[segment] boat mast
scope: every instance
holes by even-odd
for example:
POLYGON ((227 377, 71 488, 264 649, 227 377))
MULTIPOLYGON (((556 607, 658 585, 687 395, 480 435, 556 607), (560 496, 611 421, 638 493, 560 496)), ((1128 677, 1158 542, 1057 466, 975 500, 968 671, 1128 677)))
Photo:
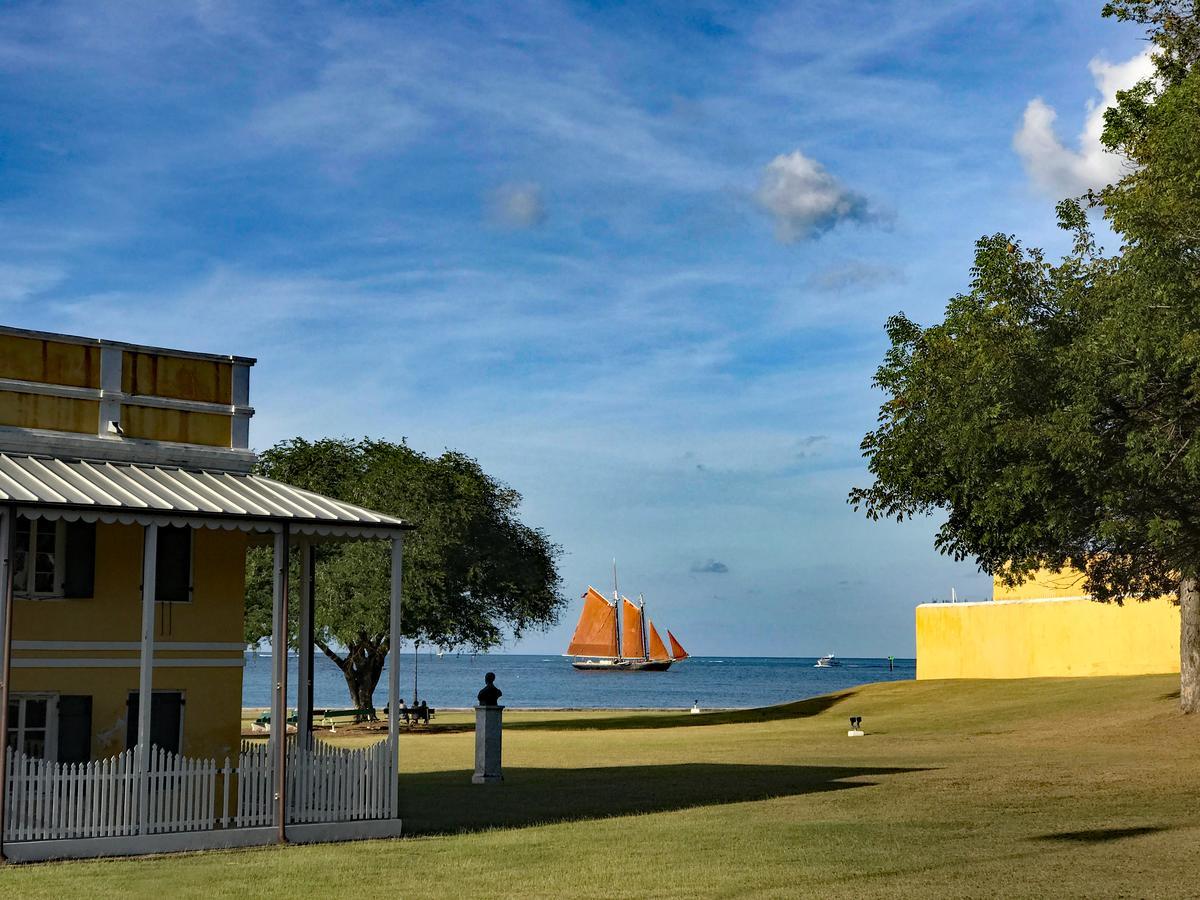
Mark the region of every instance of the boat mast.
POLYGON ((644 595, 639 592, 639 601, 641 613, 641 634, 643 650, 643 660, 648 662, 649 656, 647 637, 647 628, 644 599, 644 595))
POLYGON ((617 569, 616 560, 614 557, 612 565, 613 573, 614 591, 613 595, 616 633, 616 657, 619 661, 622 657, 622 647, 620 599, 617 575, 617 569))

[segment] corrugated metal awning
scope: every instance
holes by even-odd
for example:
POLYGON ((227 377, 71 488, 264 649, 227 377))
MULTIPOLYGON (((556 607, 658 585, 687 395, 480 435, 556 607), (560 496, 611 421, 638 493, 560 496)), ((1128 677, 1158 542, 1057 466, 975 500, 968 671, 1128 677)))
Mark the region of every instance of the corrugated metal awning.
POLYGON ((349 537, 386 537, 413 526, 402 520, 259 476, 191 469, 47 457, 0 454, 0 502, 17 503, 20 513, 35 517, 108 522, 173 524, 255 531, 277 531, 286 523, 294 533, 349 537))

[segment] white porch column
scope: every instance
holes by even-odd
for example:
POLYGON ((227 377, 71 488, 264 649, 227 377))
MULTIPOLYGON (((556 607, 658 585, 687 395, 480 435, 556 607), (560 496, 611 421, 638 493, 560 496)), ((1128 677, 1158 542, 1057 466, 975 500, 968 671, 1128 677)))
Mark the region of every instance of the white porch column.
POLYGON ((4 852, 4 823, 6 819, 6 807, 8 778, 7 755, 5 751, 8 726, 8 705, 10 690, 13 606, 12 600, 13 580, 13 570, 12 561, 14 545, 16 509, 12 506, 0 507, 0 864, 6 860, 4 852))
POLYGON ((287 704, 287 662, 288 638, 287 621, 290 530, 285 523, 275 535, 274 550, 272 656, 275 679, 275 689, 272 700, 270 736, 270 745, 274 762, 274 777, 276 809, 275 815, 279 842, 286 842, 286 794, 287 704))
POLYGON ((300 546, 300 572, 298 648, 298 718, 297 729, 300 747, 311 747, 313 694, 313 650, 315 571, 315 552, 310 540, 304 539, 300 546))
MULTIPOLYGON (((389 676, 388 738, 393 768, 397 776, 399 767, 398 750, 399 717, 398 708, 401 697, 400 676, 400 656, 402 613, 402 572, 403 538, 401 534, 391 540, 391 578, 389 647, 387 664, 389 676)), ((399 815, 398 776, 393 780, 391 796, 391 816, 396 819, 399 815)))
POLYGON ((159 525, 152 523, 144 526, 142 589, 141 645, 138 699, 138 724, 135 756, 138 790, 138 833, 147 832, 150 805, 149 788, 149 772, 151 741, 151 723, 153 680, 157 544, 159 525))

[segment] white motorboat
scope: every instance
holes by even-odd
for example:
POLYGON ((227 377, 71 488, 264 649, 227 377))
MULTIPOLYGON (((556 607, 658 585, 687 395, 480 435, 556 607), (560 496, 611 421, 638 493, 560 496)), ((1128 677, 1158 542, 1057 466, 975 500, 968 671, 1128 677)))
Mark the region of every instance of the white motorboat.
POLYGON ((839 664, 832 653, 829 653, 817 660, 814 667, 825 668, 837 667, 839 664))

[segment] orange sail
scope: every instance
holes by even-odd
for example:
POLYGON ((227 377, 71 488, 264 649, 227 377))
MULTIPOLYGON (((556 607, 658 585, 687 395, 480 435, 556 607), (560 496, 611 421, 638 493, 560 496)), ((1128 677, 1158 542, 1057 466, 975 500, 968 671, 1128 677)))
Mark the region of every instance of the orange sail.
POLYGON ((593 588, 589 586, 585 598, 584 607, 575 631, 567 650, 567 655, 605 657, 617 657, 617 649, 616 606, 605 598, 593 588))
POLYGON ((672 658, 678 660, 687 659, 689 655, 686 651, 676 639, 674 635, 668 629, 668 639, 670 643, 672 652, 672 658))
POLYGON ((642 629, 642 613, 640 608, 627 598, 622 597, 624 617, 621 628, 621 657, 641 659, 645 658, 642 629))
POLYGON ((662 639, 653 625, 652 621, 648 621, 649 645, 649 659, 655 661, 668 661, 670 657, 662 639))

